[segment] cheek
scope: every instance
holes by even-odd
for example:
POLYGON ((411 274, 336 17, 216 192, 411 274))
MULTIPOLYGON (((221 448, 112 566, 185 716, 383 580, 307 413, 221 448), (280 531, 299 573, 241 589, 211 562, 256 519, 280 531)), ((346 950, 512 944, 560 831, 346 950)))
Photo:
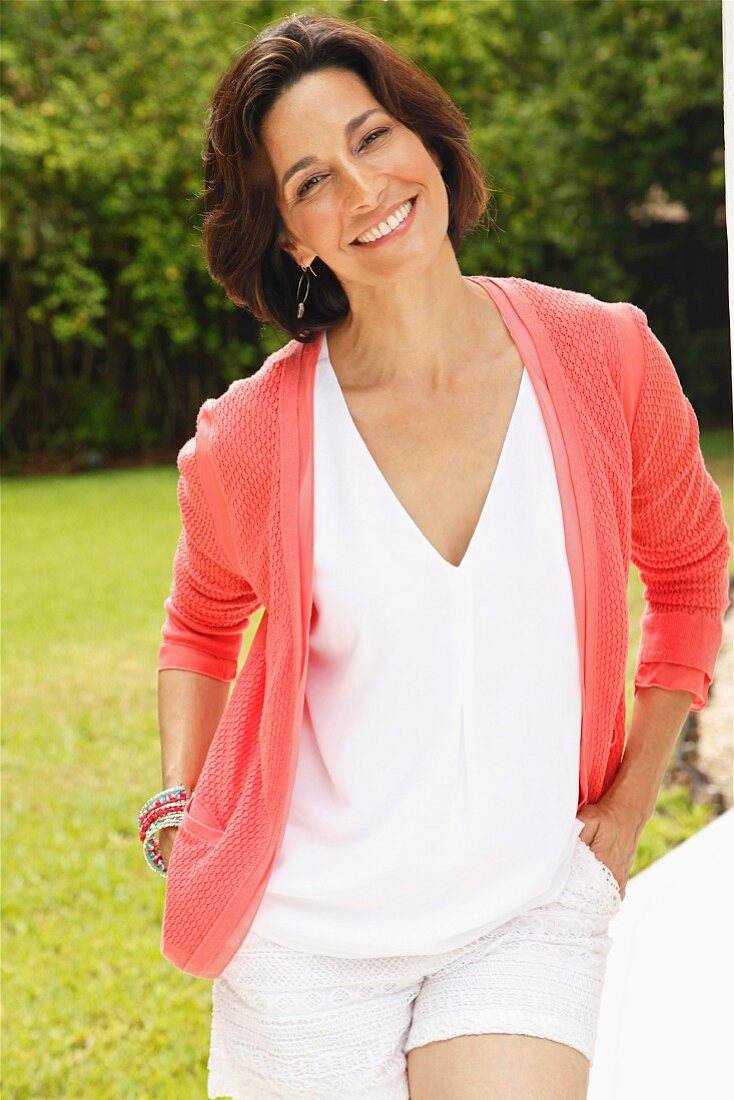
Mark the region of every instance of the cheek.
POLYGON ((438 165, 418 136, 411 134, 405 143, 402 153, 407 168, 417 175, 427 176, 440 172, 438 165))
POLYGON ((339 241, 339 215, 332 200, 324 196, 320 196, 310 203, 308 210, 304 209, 299 216, 299 232, 305 239, 325 244, 332 240, 339 241))

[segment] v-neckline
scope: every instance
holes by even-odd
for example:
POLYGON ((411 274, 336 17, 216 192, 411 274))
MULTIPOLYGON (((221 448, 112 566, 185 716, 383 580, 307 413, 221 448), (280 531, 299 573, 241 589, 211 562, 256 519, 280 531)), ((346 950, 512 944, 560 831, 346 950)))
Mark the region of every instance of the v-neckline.
POLYGON ((455 564, 444 557, 423 532, 396 494, 370 450, 356 425, 330 359, 327 334, 325 330, 322 337, 321 353, 326 367, 351 433, 368 464, 375 473, 400 513, 428 550, 443 568, 457 575, 464 572, 470 559, 491 502, 497 493, 496 484, 504 463, 509 440, 515 423, 528 372, 524 362, 520 382, 495 469, 469 542, 460 562, 455 564))

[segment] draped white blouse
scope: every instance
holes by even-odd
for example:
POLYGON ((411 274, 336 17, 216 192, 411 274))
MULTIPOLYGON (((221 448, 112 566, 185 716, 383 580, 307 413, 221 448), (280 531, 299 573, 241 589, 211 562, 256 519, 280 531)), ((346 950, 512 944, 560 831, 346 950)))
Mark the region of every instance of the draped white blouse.
POLYGON ((576 818, 581 714, 581 661, 558 487, 550 445, 530 375, 526 368, 497 468, 469 547, 458 567, 444 559, 422 533, 392 491, 355 426, 331 363, 325 334, 314 384, 314 567, 310 649, 297 771, 284 839, 252 928, 263 936, 305 952, 352 957, 434 954, 460 947, 525 910, 553 899, 565 884, 575 841, 584 824, 576 818))

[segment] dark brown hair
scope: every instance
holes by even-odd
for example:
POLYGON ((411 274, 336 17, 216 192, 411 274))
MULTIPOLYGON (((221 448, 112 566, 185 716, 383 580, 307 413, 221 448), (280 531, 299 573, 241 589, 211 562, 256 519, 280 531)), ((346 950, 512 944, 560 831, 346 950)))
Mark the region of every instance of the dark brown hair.
POLYGON ((382 39, 351 22, 321 13, 299 12, 263 29, 218 80, 211 100, 203 155, 205 176, 203 238, 209 275, 224 286, 227 296, 262 321, 274 324, 301 342, 310 343, 349 312, 349 302, 341 283, 328 266, 316 256, 303 319, 297 319, 296 291, 303 269, 278 243, 285 230, 275 199, 276 189, 272 168, 259 138, 263 120, 278 97, 306 74, 331 66, 352 71, 362 78, 382 106, 419 136, 426 148, 439 154, 449 199, 448 235, 455 251, 479 222, 492 196, 482 163, 470 147, 470 131, 464 115, 435 80, 382 39))

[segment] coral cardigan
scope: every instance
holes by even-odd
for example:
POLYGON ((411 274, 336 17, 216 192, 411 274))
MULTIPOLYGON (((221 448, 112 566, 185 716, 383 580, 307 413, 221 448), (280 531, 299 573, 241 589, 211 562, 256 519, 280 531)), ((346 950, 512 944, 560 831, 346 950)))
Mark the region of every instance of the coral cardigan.
MULTIPOLYGON (((218 978, 246 936, 264 893, 287 823, 302 718, 311 608, 313 536, 313 381, 322 337, 307 345, 293 340, 267 358, 253 376, 235 381, 221 397, 206 400, 198 413, 196 433, 178 452, 178 499, 182 521, 158 660, 159 669, 182 668, 227 681, 237 677, 180 826, 169 864, 161 934, 161 954, 181 971, 205 978, 218 978), (243 632, 259 607, 263 615, 239 676, 236 670, 243 632)), ((625 676, 628 653, 627 581, 630 559, 640 571, 646 601, 634 684, 691 690, 693 710, 705 704, 723 634, 723 617, 728 605, 728 564, 731 547, 718 488, 706 469, 699 445, 698 423, 669 357, 640 308, 522 279, 474 277, 496 303, 530 374, 547 428, 559 486, 581 655, 583 688, 578 809, 603 797, 618 770, 625 743, 625 676)))

